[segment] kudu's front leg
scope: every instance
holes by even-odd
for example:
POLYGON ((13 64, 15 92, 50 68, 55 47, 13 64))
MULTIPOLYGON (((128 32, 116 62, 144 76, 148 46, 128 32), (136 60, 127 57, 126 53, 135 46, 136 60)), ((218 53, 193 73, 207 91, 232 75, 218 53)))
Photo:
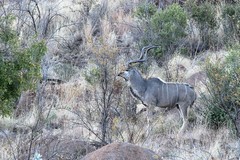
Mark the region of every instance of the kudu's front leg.
POLYGON ((147 117, 147 135, 149 136, 153 128, 152 124, 153 122, 155 111, 154 110, 154 106, 149 106, 147 112, 148 110, 147 117))

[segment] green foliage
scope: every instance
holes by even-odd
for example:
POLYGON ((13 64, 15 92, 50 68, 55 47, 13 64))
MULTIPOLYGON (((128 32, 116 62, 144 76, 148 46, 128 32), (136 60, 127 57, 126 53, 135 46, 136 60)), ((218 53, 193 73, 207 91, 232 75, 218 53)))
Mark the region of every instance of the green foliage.
POLYGON ((0 60, 0 115, 7 115, 11 113, 11 110, 16 100, 20 95, 23 90, 33 89, 37 82, 40 77, 40 64, 41 58, 46 50, 45 44, 43 41, 39 42, 35 42, 30 46, 26 48, 22 48, 20 45, 19 37, 17 36, 15 30, 11 29, 13 17, 9 16, 8 17, 0 18, 0 60))
POLYGON ((14 17, 10 15, 7 16, 2 18, 0 16, 0 39, 1 37, 0 41, 1 45, 2 43, 5 44, 10 43, 12 45, 16 45, 17 40, 16 37, 15 31, 11 29, 12 23, 14 19, 14 17))
POLYGON ((220 63, 221 62, 211 63, 209 60, 206 64, 205 70, 207 74, 209 80, 207 85, 209 93, 209 95, 203 95, 203 103, 208 107, 206 112, 208 120, 208 124, 217 128, 221 125, 227 124, 223 122, 226 121, 231 120, 233 124, 236 124, 237 112, 240 108, 240 80, 239 82, 240 76, 240 48, 239 46, 229 51, 229 55, 226 58, 224 62, 220 63))
POLYGON ((238 3, 236 4, 225 4, 223 8, 222 14, 225 37, 226 42, 239 42, 240 40, 240 4, 238 3))
POLYGON ((146 18, 151 17, 156 13, 157 9, 156 5, 155 5, 151 3, 144 3, 139 6, 137 8, 134 14, 137 18, 142 19, 146 18))
POLYGON ((190 15, 190 20, 192 20, 196 23, 196 27, 198 28, 201 40, 202 43, 207 47, 217 47, 219 44, 220 43, 218 35, 216 32, 219 26, 218 24, 217 17, 217 9, 216 5, 206 2, 199 4, 194 0, 189 0, 188 2, 187 0, 186 6, 185 6, 188 11, 189 17, 190 15))
POLYGON ((217 27, 216 10, 216 6, 213 5, 207 2, 204 3, 199 5, 195 2, 195 1, 192 0, 188 1, 186 6, 189 12, 192 19, 196 21, 200 29, 202 30, 207 27, 207 28, 214 29, 217 27))
POLYGON ((208 126, 209 127, 213 129, 217 129, 222 127, 223 126, 227 126, 225 125, 229 126, 231 125, 231 121, 227 113, 223 110, 217 106, 213 105, 212 107, 212 105, 208 105, 207 108, 204 113, 206 120, 206 122, 208 126))
POLYGON ((101 78, 101 70, 98 68, 94 68, 89 71, 84 73, 85 80, 92 85, 97 84, 101 78))
MULTIPOLYGON (((186 36, 185 29, 187 25, 187 17, 186 13, 183 8, 177 4, 173 4, 169 6, 164 10, 161 10, 155 13, 150 20, 151 30, 153 34, 151 38, 152 44, 158 45, 160 46, 157 50, 156 55, 157 57, 161 57, 163 53, 173 53, 176 48, 180 43, 182 38, 186 36)), ((145 45, 146 42, 143 36, 143 40, 142 40, 145 45)))

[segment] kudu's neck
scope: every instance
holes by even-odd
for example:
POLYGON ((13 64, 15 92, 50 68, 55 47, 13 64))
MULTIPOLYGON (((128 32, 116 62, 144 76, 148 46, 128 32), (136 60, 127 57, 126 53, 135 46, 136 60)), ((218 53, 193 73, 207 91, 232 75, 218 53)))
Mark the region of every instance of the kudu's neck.
POLYGON ((144 93, 146 89, 146 81, 141 75, 138 71, 137 71, 135 75, 130 77, 130 86, 136 93, 137 91, 139 95, 140 93, 140 95, 144 93))

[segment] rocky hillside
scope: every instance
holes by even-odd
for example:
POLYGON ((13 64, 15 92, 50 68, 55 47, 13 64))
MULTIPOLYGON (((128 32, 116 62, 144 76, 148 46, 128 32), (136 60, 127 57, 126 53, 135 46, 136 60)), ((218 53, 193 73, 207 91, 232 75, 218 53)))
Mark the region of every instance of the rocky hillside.
MULTIPOLYGON (((28 160, 47 159, 61 160, 90 159, 132 159, 161 159, 165 160, 192 159, 238 159, 240 154, 238 143, 240 137, 239 110, 240 103, 239 78, 240 72, 238 62, 240 58, 239 40, 240 4, 239 0, 222 2, 216 1, 173 1, 169 0, 161 1, 152 0, 148 1, 136 0, 132 1, 122 0, 71 0, 52 1, 35 0, 21 1, 0 1, 0 22, 0 41, 1 66, 7 62, 18 62, 21 67, 16 74, 25 81, 24 86, 17 86, 15 97, 7 99, 1 98, 0 102, 8 104, 6 108, 0 106, 1 113, 6 113, 0 120, 0 159, 28 160), (193 86, 198 98, 189 110, 188 117, 189 124, 184 134, 178 134, 183 122, 176 106, 170 110, 155 108, 156 113, 154 119, 150 125, 153 130, 148 131, 148 108, 137 99, 133 97, 127 83, 118 74, 127 69, 127 62, 139 58, 143 46, 153 45, 158 46, 151 50, 143 57, 148 59, 143 63, 132 65, 140 72, 144 78, 156 77, 165 82, 186 83, 193 86), (18 57, 16 61, 12 61, 12 57, 19 52, 28 54, 27 59, 18 57), (4 30, 8 36, 17 35, 14 41, 6 40, 2 34, 4 30), (45 45, 37 48, 38 42, 45 45), (36 54, 42 50, 44 54, 36 54)), ((2 98, 14 91, 10 88, 5 89, 3 84, 0 89, 2 98)), ((0 82, 12 83, 11 75, 10 78, 0 78, 0 82)), ((0 70, 3 75, 9 72, 0 70)))

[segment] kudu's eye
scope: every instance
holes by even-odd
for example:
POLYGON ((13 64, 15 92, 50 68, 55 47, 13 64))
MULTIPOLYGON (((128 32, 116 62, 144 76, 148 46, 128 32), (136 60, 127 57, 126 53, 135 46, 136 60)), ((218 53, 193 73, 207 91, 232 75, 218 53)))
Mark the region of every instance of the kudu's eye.
POLYGON ((128 72, 132 70, 132 69, 133 68, 129 67, 125 70, 128 72))

